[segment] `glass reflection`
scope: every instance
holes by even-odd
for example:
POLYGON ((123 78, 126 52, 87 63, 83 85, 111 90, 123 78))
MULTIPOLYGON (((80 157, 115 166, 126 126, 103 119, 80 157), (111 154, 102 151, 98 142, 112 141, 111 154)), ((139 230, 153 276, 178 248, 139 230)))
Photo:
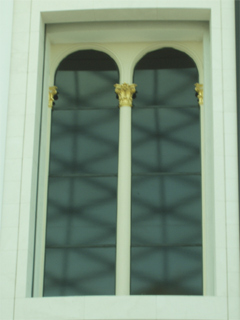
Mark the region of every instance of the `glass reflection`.
POLYGON ((118 82, 118 72, 115 62, 104 53, 91 50, 85 50, 71 54, 61 62, 57 71, 55 83, 58 88, 59 97, 52 111, 51 136, 48 194, 45 259, 44 284, 43 296, 92 295, 113 295, 115 291, 116 220, 117 155, 118 145, 118 115, 117 102, 112 85, 118 82))
POLYGON ((201 202, 201 167, 200 144, 200 112, 194 90, 194 85, 198 80, 198 72, 192 58, 181 52, 168 47, 148 54, 136 65, 134 83, 138 84, 138 92, 134 104, 132 119, 132 207, 131 236, 131 294, 161 295, 199 295, 203 294, 202 283, 202 225, 201 202))

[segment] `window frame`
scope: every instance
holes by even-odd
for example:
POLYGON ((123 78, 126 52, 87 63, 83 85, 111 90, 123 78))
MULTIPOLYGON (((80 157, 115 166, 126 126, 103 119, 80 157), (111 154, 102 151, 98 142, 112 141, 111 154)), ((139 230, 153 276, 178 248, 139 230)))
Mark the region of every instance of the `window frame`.
MULTIPOLYGON (((46 42, 45 65, 45 73, 43 97, 47 96, 49 86, 54 85, 54 80, 55 72, 60 62, 69 54, 78 50, 91 49, 104 52, 114 59, 119 68, 120 79, 120 83, 126 82, 132 83, 134 69, 136 64, 146 53, 166 47, 170 47, 184 52, 192 58, 196 64, 199 74, 199 82, 205 85, 206 76, 203 72, 203 60, 206 65, 206 56, 209 58, 208 47, 204 46, 204 42, 208 41, 207 38, 208 33, 204 25, 205 30, 201 41, 178 41, 174 40, 170 41, 142 42, 133 43, 91 43, 61 44, 51 44, 54 32, 50 26, 50 37, 47 33, 46 42), (133 52, 130 59, 126 59, 124 52, 127 44, 133 52)), ((47 100, 45 97, 42 109, 42 128, 41 149, 39 162, 40 168, 39 180, 38 206, 37 210, 38 212, 36 237, 36 241, 38 249, 35 253, 34 287, 33 296, 37 297, 41 297, 43 281, 38 280, 43 278, 44 263, 43 265, 46 216, 47 190, 48 178, 47 180, 50 140, 51 110, 46 106, 47 100)), ((205 110, 206 102, 201 108, 201 151, 202 165, 202 213, 203 225, 202 229, 203 235, 203 295, 211 295, 213 292, 214 283, 209 280, 213 278, 213 258, 210 253, 210 249, 213 245, 210 233, 207 229, 206 222, 210 220, 210 208, 206 208, 206 186, 212 178, 206 175, 205 167, 209 167, 209 160, 204 152, 206 148, 205 142, 207 133, 204 123, 207 116, 205 110)), ((183 24, 182 29, 175 31, 174 37, 177 39, 185 27, 183 24)))

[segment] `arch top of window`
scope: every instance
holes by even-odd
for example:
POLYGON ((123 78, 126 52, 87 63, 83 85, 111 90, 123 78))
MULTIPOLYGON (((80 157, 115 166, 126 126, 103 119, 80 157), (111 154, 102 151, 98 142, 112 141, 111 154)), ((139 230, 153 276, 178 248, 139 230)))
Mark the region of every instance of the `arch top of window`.
POLYGON ((107 54, 101 51, 99 51, 92 49, 88 49, 90 50, 79 50, 70 54, 65 58, 61 61, 56 71, 56 72, 65 70, 66 71, 105 71, 109 70, 114 71, 118 71, 118 67, 114 59, 113 59, 107 54))
POLYGON ((52 86, 55 72, 60 62, 71 53, 80 50, 87 50, 91 49, 104 52, 110 56, 117 64, 120 71, 120 82, 132 82, 133 69, 138 60, 148 52, 167 46, 173 47, 186 53, 196 62, 200 76, 200 82, 203 82, 203 42, 205 35, 208 35, 209 29, 209 23, 206 21, 119 21, 99 21, 97 22, 86 22, 66 24, 55 24, 47 25, 47 35, 51 48, 50 71, 50 82, 52 86))
POLYGON ((138 98, 141 98, 135 100, 135 105, 142 107, 150 106, 161 107, 197 107, 197 101, 195 98, 194 84, 199 81, 199 76, 197 67, 193 59, 184 52, 175 49, 170 47, 166 47, 149 52, 140 59, 135 66, 134 73, 134 82, 137 83, 139 91, 138 98))
POLYGON ((196 64, 192 58, 187 54, 183 52, 172 47, 164 47, 157 50, 151 51, 147 53, 137 62, 135 66, 135 70, 152 69, 178 69, 193 68, 197 68, 196 64))
POLYGON ((114 94, 113 85, 119 80, 119 71, 116 63, 110 56, 103 52, 94 50, 80 50, 70 54, 60 62, 55 74, 55 84, 58 88, 59 95, 59 99, 56 104, 56 109, 83 108, 94 108, 113 107, 117 105, 117 101, 114 94))

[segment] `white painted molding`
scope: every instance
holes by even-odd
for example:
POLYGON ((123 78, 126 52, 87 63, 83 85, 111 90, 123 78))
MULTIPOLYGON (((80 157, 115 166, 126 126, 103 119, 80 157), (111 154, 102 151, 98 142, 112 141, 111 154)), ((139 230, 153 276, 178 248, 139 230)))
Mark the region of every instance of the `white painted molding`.
POLYGON ((3 190, 4 173, 5 153, 6 139, 7 119, 8 104, 9 88, 10 69, 11 53, 12 31, 13 9, 13 0, 0 0, 0 48, 1 46, 0 55, 0 99, 1 103, 0 108, 0 224, 1 222, 1 214, 2 208, 3 190))

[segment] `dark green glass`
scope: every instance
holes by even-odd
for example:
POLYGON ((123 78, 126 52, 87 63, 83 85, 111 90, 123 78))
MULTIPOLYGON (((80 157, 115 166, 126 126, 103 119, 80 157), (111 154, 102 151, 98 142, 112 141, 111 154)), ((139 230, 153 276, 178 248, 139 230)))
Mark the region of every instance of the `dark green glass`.
POLYGON ((47 248, 46 251, 45 277, 44 282, 44 296, 63 296, 86 295, 114 295, 115 277, 115 247, 109 248, 104 247, 94 248, 76 248, 72 247, 70 248, 47 248))
POLYGON ((115 63, 107 54, 91 50, 85 50, 71 54, 61 62, 56 73, 55 84, 58 88, 58 99, 55 103, 52 113, 48 193, 45 260, 44 281, 44 296, 93 295, 113 295, 115 291, 116 222, 116 213, 118 138, 118 102, 114 93, 114 85, 118 80, 118 71, 115 63))
POLYGON ((201 188, 200 123, 200 112, 194 90, 194 85, 198 80, 198 71, 192 59, 182 52, 169 48, 165 48, 148 54, 136 65, 134 79, 138 90, 134 105, 132 116, 132 211, 131 234, 131 294, 162 295, 203 295, 202 278, 202 221, 201 188))
POLYGON ((52 115, 51 147, 50 154, 50 175, 73 174, 117 174, 118 142, 118 108, 113 108, 108 110, 95 110, 66 110, 54 111, 52 115))

